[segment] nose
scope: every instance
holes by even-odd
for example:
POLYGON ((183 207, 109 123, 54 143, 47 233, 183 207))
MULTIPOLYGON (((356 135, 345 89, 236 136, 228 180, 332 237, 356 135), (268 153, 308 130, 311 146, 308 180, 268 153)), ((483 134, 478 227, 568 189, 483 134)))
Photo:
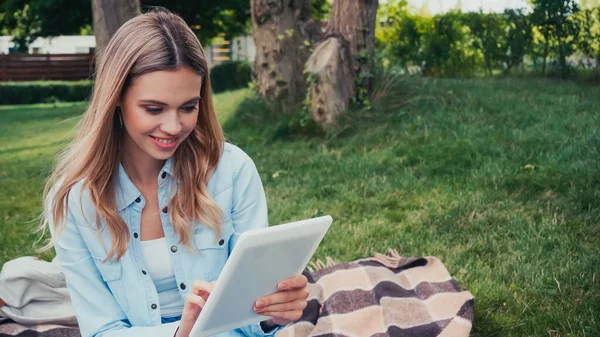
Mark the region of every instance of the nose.
POLYGON ((181 132, 182 128, 181 122, 179 117, 179 113, 176 111, 170 111, 162 115, 165 117, 161 120, 160 130, 170 135, 175 136, 181 132))

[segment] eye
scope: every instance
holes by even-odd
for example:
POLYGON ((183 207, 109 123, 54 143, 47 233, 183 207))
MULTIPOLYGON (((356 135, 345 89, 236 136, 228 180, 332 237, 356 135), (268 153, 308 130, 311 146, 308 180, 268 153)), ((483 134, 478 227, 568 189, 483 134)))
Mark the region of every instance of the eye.
POLYGON ((188 106, 183 108, 186 112, 190 112, 190 113, 196 110, 196 106, 195 105, 193 106, 188 106))
POLYGON ((160 108, 155 108, 147 107, 146 110, 148 113, 155 114, 157 114, 161 112, 163 110, 160 108))

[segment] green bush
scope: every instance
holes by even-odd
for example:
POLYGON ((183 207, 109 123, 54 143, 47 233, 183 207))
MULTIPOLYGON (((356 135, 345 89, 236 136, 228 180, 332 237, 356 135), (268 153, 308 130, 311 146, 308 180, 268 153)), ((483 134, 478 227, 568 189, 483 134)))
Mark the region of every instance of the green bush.
POLYGON ((465 77, 484 75, 492 76, 500 70, 507 74, 520 65, 523 72, 532 63, 533 71, 552 77, 573 78, 580 69, 600 69, 600 7, 581 4, 574 0, 531 0, 532 10, 519 9, 506 9, 504 13, 464 12, 456 9, 432 17, 425 12, 417 13, 408 4, 407 0, 390 0, 378 8, 378 20, 384 24, 378 25, 376 32, 376 46, 381 58, 390 63, 394 63, 404 68, 404 73, 412 73, 419 69, 422 74, 430 76, 465 77))
POLYGON ((243 88, 247 87, 249 82, 251 81, 252 72, 250 63, 245 61, 228 61, 215 65, 211 70, 211 82, 212 88, 215 93, 243 88))
POLYGON ((469 77, 473 76, 481 63, 481 55, 473 46, 472 37, 469 33, 469 29, 463 24, 463 14, 456 11, 452 11, 441 15, 435 15, 432 19, 431 28, 425 33, 424 37, 425 41, 423 49, 424 53, 424 61, 423 74, 430 76, 469 77))
POLYGON ((85 81, 46 81, 24 82, 0 82, 0 105, 5 104, 22 104, 45 103, 49 103, 61 101, 84 101, 89 97, 92 91, 93 81, 83 80, 85 81))

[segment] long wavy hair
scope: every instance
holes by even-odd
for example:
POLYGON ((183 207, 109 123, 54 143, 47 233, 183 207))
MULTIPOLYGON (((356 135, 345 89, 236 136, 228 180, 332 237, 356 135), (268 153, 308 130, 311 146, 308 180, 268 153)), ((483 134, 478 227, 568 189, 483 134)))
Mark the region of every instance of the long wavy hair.
POLYGON ((209 71, 205 54, 199 40, 181 17, 162 8, 154 8, 148 12, 134 17, 118 29, 105 48, 98 54, 94 88, 89 105, 78 125, 74 139, 58 156, 58 161, 44 188, 44 200, 49 209, 44 215, 40 227, 46 229, 52 221, 56 234, 41 251, 51 248, 66 225, 69 193, 74 185, 82 181, 82 190, 87 189, 96 211, 95 224, 89 224, 100 228, 100 219, 106 223, 112 240, 112 246, 108 252, 105 262, 116 255, 117 261, 123 256, 128 246, 130 232, 127 225, 118 212, 115 192, 121 144, 125 130, 120 127, 119 115, 115 112, 117 103, 135 79, 147 73, 164 70, 174 70, 186 65, 202 77, 198 120, 194 131, 180 145, 173 156, 173 169, 178 188, 169 202, 169 217, 180 242, 189 248, 193 221, 200 221, 208 225, 219 235, 223 215, 219 207, 210 196, 206 187, 210 176, 216 167, 223 150, 224 135, 214 110, 209 71))

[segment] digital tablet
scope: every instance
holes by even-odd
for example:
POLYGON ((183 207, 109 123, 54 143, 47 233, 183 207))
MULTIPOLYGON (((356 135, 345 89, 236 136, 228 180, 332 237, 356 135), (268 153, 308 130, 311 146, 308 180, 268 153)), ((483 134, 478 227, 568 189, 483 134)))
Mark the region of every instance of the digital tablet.
POLYGON ((258 299, 278 291, 277 284, 284 280, 302 273, 328 230, 332 222, 331 215, 315 218, 244 232, 240 237, 225 265, 216 283, 190 334, 191 337, 206 337, 266 320, 270 318, 253 312, 253 305, 258 299))

